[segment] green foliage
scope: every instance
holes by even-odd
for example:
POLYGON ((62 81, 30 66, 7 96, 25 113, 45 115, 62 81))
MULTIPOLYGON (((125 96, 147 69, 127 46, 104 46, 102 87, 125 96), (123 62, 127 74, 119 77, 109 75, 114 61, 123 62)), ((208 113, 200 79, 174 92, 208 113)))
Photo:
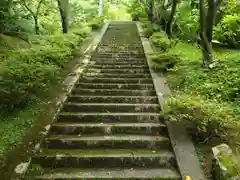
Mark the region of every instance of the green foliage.
POLYGON ((155 32, 159 32, 161 31, 161 27, 160 26, 156 24, 152 24, 151 22, 147 21, 143 23, 142 22, 143 32, 144 36, 148 38, 150 38, 153 34, 155 32))
POLYGON ((30 101, 27 106, 12 110, 7 114, 0 113, 0 135, 1 133, 0 140, 0 161, 2 164, 1 160, 1 156, 2 158, 9 150, 9 152, 21 144, 23 136, 24 136, 29 129, 30 128, 35 124, 32 124, 36 121, 39 116, 45 109, 48 103, 50 95, 48 95, 49 97, 47 98, 35 98, 30 101))
POLYGON ((141 1, 135 0, 133 1, 129 4, 128 5, 127 11, 131 16, 133 21, 134 20, 138 20, 142 17, 147 17, 147 15, 143 5, 139 2, 141 1))
POLYGON ((98 3, 96 1, 92 0, 84 1, 86 0, 71 0, 70 3, 70 16, 71 24, 78 24, 80 22, 86 22, 92 19, 98 15, 98 3))
POLYGON ((188 129, 194 136, 200 140, 207 140, 217 136, 234 144, 235 139, 240 137, 237 134, 240 127, 239 121, 240 115, 240 110, 239 106, 240 100, 240 86, 239 58, 240 53, 237 51, 225 49, 216 49, 214 55, 219 59, 219 63, 217 67, 211 71, 200 68, 201 64, 201 50, 197 47, 190 44, 182 43, 178 43, 175 47, 170 49, 169 53, 177 54, 180 58, 180 61, 176 64, 168 75, 168 82, 173 92, 173 97, 169 98, 164 113, 177 120, 183 119, 190 123, 188 129))
POLYGON ((229 46, 234 47, 239 47, 240 45, 240 14, 234 14, 232 15, 226 15, 215 28, 215 38, 224 43, 227 43, 229 46))
POLYGON ((171 42, 168 38, 167 34, 163 31, 154 33, 153 34, 150 39, 150 40, 155 47, 159 49, 159 50, 164 52, 167 51, 168 51, 168 50, 171 46, 171 42))
POLYGON ((104 19, 106 18, 102 17, 99 17, 97 18, 96 18, 89 22, 88 25, 93 29, 91 30, 96 30, 101 28, 102 27, 104 23, 104 19))
POLYGON ((58 82, 59 73, 60 71, 70 59, 72 54, 72 50, 76 48, 78 44, 82 42, 83 37, 86 37, 85 32, 81 37, 81 32, 77 35, 73 33, 68 35, 59 34, 48 36, 40 36, 36 39, 32 41, 32 48, 26 49, 21 49, 9 51, 5 53, 1 61, 0 66, 0 79, 2 80, 0 86, 0 100, 1 98, 0 107, 3 108, 12 108, 16 106, 22 105, 26 105, 33 96, 38 96, 41 94, 43 94, 49 84, 53 84, 58 82))
POLYGON ((193 135, 195 140, 202 141, 207 141, 215 137, 220 137, 224 140, 228 140, 232 142, 238 137, 232 138, 236 135, 235 133, 239 130, 240 126, 234 111, 230 104, 224 103, 217 103, 216 101, 207 99, 203 96, 199 95, 196 91, 174 91, 174 96, 168 99, 165 107, 163 113, 168 115, 171 120, 178 120, 185 121, 187 128, 191 135, 193 135))
POLYGON ((197 9, 192 9, 189 3, 190 2, 183 1, 182 4, 181 2, 177 11, 176 16, 175 29, 173 29, 177 36, 182 39, 185 40, 196 40, 198 36, 199 26, 199 10, 197 9))
POLYGON ((0 68, 1 72, 0 76, 3 81, 1 83, 0 97, 1 101, 1 107, 6 107, 10 108, 18 106, 23 106, 27 104, 32 96, 42 94, 42 91, 46 90, 49 83, 54 83, 59 75, 59 68, 54 65, 43 64, 40 62, 32 62, 30 63, 18 61, 14 61, 6 61, 2 63, 0 68))
POLYGON ((156 54, 151 57, 151 64, 153 68, 154 69, 159 72, 166 72, 172 69, 179 61, 179 57, 177 55, 168 53, 164 53, 166 54, 156 54))

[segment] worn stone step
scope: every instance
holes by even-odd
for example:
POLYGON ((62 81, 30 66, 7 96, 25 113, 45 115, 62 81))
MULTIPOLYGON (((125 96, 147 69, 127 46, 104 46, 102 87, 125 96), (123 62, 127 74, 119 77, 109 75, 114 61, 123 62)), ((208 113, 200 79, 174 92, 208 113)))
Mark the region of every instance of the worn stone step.
POLYGON ((153 149, 159 148, 164 149, 169 149, 170 147, 170 139, 165 136, 152 136, 137 134, 139 135, 133 135, 125 134, 127 135, 120 134, 122 135, 112 135, 106 136, 108 135, 100 136, 86 136, 54 135, 50 136, 45 139, 42 144, 43 148, 64 149, 87 149, 91 148, 100 149, 108 148, 109 149, 127 149, 125 148, 136 149, 140 148, 153 149))
POLYGON ((142 60, 136 60, 134 61, 126 59, 127 60, 113 60, 109 59, 105 60, 99 59, 101 60, 93 59, 90 62, 90 64, 95 65, 130 65, 128 64, 133 65, 147 65, 147 62, 142 60))
POLYGON ((69 102, 64 104, 62 109, 63 111, 72 112, 97 112, 101 113, 104 112, 108 113, 115 112, 160 112, 160 106, 157 104, 126 104, 120 103, 122 104, 108 103, 77 103, 69 102))
POLYGON ((117 50, 117 49, 115 50, 111 48, 105 48, 103 49, 104 48, 96 50, 97 53, 106 53, 119 54, 123 54, 125 53, 133 55, 136 57, 135 55, 138 54, 144 54, 144 51, 136 50, 130 50, 132 51, 128 50, 117 50))
POLYGON ((67 102, 92 103, 129 103, 135 103, 139 104, 143 103, 148 104, 157 104, 158 102, 158 98, 155 96, 92 96, 74 95, 69 95, 67 101, 67 102))
POLYGON ((120 78, 107 78, 91 77, 83 77, 78 81, 86 83, 116 83, 123 84, 121 83, 128 84, 126 83, 132 84, 136 83, 137 84, 153 84, 152 78, 122 78, 124 77, 120 78))
POLYGON ((140 62, 138 61, 143 62, 147 62, 145 58, 133 57, 126 57, 128 58, 120 57, 112 57, 104 58, 106 57, 101 57, 95 58, 97 57, 91 57, 91 60, 94 61, 101 61, 99 62, 106 61, 115 61, 119 62, 124 61, 125 63, 125 61, 129 62, 131 61, 135 61, 140 62))
POLYGON ((142 122, 162 122, 164 118, 160 117, 159 113, 110 113, 77 113, 61 112, 58 116, 57 121, 60 122, 98 122, 96 123, 105 122, 103 123, 112 122, 131 122, 135 123, 142 122))
POLYGON ((62 167, 69 168, 120 168, 129 168, 142 167, 153 168, 166 167, 170 168, 176 166, 176 161, 174 156, 172 152, 164 150, 160 152, 161 151, 141 150, 143 151, 131 150, 132 151, 127 150, 115 151, 115 149, 106 151, 92 151, 91 150, 92 154, 86 153, 84 155, 83 151, 75 150, 53 150, 43 149, 42 152, 36 155, 32 159, 32 163, 40 165, 44 168, 64 168, 62 167))
POLYGON ((158 134, 166 135, 166 127, 164 124, 156 123, 104 123, 72 123, 68 123, 64 122, 66 123, 55 123, 52 125, 50 130, 51 134, 64 134, 69 135, 90 134, 94 135, 113 134, 127 134, 125 133, 131 134, 135 134, 156 135, 160 135, 158 134))
POLYGON ((110 42, 101 42, 103 43, 101 45, 105 46, 109 46, 109 44, 114 44, 114 46, 137 46, 140 44, 137 42, 133 42, 133 43, 125 41, 123 42, 119 42, 113 41, 115 42, 112 41, 108 41, 110 42))
POLYGON ((131 53, 93 53, 91 56, 94 58, 102 57, 106 58, 111 57, 119 58, 118 57, 124 58, 122 57, 126 58, 131 57, 137 58, 135 57, 141 58, 145 58, 145 54, 144 53, 142 54, 135 53, 137 54, 131 53))
POLYGON ((144 73, 138 74, 118 74, 102 73, 87 73, 82 77, 92 77, 107 78, 151 78, 151 75, 149 74, 142 74, 144 73))
POLYGON ((133 54, 143 54, 144 52, 143 48, 142 47, 136 48, 134 48, 130 46, 129 47, 127 46, 113 46, 109 45, 111 46, 98 46, 98 49, 97 47, 96 52, 100 52, 103 53, 101 52, 112 53, 124 53, 133 52, 133 54))
POLYGON ((130 69, 132 68, 119 69, 121 68, 114 68, 110 69, 109 67, 109 69, 105 68, 105 69, 92 68, 88 68, 83 71, 85 72, 98 73, 102 73, 117 74, 121 73, 126 74, 126 73, 129 74, 134 74, 139 73, 137 74, 144 73, 148 73, 150 72, 148 67, 146 68, 141 68, 143 69, 136 68, 130 69))
POLYGON ((103 69, 149 69, 149 67, 148 66, 143 64, 144 65, 133 65, 135 64, 131 65, 133 64, 121 65, 116 65, 118 64, 110 65, 100 65, 90 64, 89 63, 88 68, 103 69))
MULTIPOLYGON (((134 49, 143 49, 143 46, 140 44, 133 46, 132 45, 130 46, 124 45, 126 46, 112 46, 110 45, 112 47, 121 49, 125 49, 129 48, 134 49)), ((109 45, 103 45, 105 44, 100 43, 98 46, 98 48, 102 48, 109 47, 109 45)))
POLYGON ((93 83, 95 84, 91 83, 79 83, 75 85, 75 87, 80 88, 88 89, 86 88, 93 89, 130 89, 147 90, 154 90, 154 85, 152 84, 125 84, 109 83, 93 83))
POLYGON ((108 168, 102 169, 99 168, 95 169, 78 169, 80 168, 72 169, 65 168, 63 169, 45 169, 45 173, 37 177, 36 179, 47 180, 77 180, 81 179, 88 180, 138 180, 180 180, 182 179, 177 171, 173 169, 167 168, 114 168, 108 168))
POLYGON ((144 52, 142 48, 140 49, 136 49, 130 48, 132 49, 128 48, 130 49, 127 48, 123 49, 117 48, 113 48, 113 46, 110 46, 106 47, 98 47, 95 52, 98 53, 104 53, 123 54, 125 53, 130 54, 144 54, 144 52))
POLYGON ((98 96, 100 95, 105 96, 103 95, 110 96, 108 95, 115 96, 156 96, 156 91, 154 90, 130 90, 112 89, 82 89, 76 88, 72 90, 72 94, 79 95, 93 95, 98 96))

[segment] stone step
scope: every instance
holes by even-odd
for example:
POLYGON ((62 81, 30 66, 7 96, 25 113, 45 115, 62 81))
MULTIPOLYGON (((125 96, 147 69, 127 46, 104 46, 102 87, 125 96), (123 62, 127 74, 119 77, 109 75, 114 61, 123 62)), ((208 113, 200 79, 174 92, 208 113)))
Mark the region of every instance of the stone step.
POLYGON ((142 74, 144 73, 140 74, 118 74, 102 73, 87 73, 82 77, 91 77, 95 76, 93 77, 106 78, 151 78, 151 75, 149 74, 142 74))
POLYGON ((140 43, 136 42, 130 43, 132 42, 122 41, 123 42, 117 41, 110 41, 108 42, 102 42, 101 45, 104 46, 109 46, 110 43, 112 47, 113 46, 129 46, 127 47, 131 46, 136 47, 134 46, 139 46, 140 43))
POLYGON ((42 152, 36 155, 32 159, 32 163, 37 164, 44 168, 104 168, 135 168, 139 167, 156 168, 164 167, 171 168, 176 166, 176 161, 174 155, 171 151, 163 151, 139 150, 141 151, 135 150, 114 150, 116 149, 106 151, 94 150, 91 151, 92 154, 86 153, 86 151, 72 150, 54 150, 42 149, 42 152))
POLYGON ((154 90, 154 85, 152 84, 125 84, 109 83, 110 84, 104 83, 79 83, 75 85, 75 87, 80 88, 88 89, 86 88, 93 89, 130 89, 147 90, 154 90))
POLYGON ((103 48, 105 49, 101 48, 103 49, 99 49, 95 52, 100 53, 105 53, 120 54, 124 54, 124 53, 133 55, 135 56, 137 54, 144 54, 144 51, 136 50, 130 50, 132 51, 128 50, 119 50, 115 49, 117 50, 110 48, 103 48))
POLYGON ((116 135, 106 136, 108 135, 100 136, 86 136, 54 135, 47 137, 44 142, 43 140, 42 147, 44 148, 57 149, 90 149, 88 148, 103 149, 107 148, 110 149, 124 149, 128 148, 133 149, 137 149, 141 148, 152 149, 160 148, 164 150, 165 149, 169 149, 170 147, 170 139, 164 136, 152 136, 137 134, 139 135, 133 135, 125 134, 127 135, 120 134, 122 135, 116 135))
POLYGON ((149 69, 149 67, 148 66, 143 64, 144 65, 133 65, 135 64, 131 65, 133 64, 121 65, 116 65, 118 64, 110 65, 100 65, 90 64, 89 63, 88 68, 103 69, 134 69, 132 70, 137 69, 149 69))
POLYGON ((144 53, 142 54, 124 53, 113 53, 115 54, 111 53, 93 53, 91 56, 94 58, 105 57, 103 58, 113 57, 117 58, 119 57, 124 58, 122 57, 126 58, 130 57, 139 58, 145 58, 145 54, 144 53))
POLYGON ((129 90, 111 89, 80 89, 76 88, 72 90, 72 94, 79 95, 88 95, 101 96, 99 95, 106 96, 156 96, 156 91, 154 90, 129 90))
MULTIPOLYGON (((143 46, 140 44, 139 44, 135 46, 130 45, 132 46, 125 46, 127 45, 123 46, 113 46, 113 47, 121 49, 127 48, 138 49, 143 49, 143 46)), ((100 42, 98 46, 98 47, 102 48, 109 47, 109 45, 104 45, 100 42)))
POLYGON ((117 57, 109 57, 107 58, 103 57, 99 57, 97 58, 91 57, 91 60, 96 61, 111 61, 109 60, 113 61, 122 62, 120 61, 125 61, 129 62, 134 61, 147 62, 145 58, 133 57, 126 57, 128 58, 120 57, 115 58, 117 57))
POLYGON ((124 77, 120 78, 106 78, 90 77, 83 77, 78 81, 85 83, 113 83, 126 84, 130 83, 128 84, 135 84, 133 83, 140 84, 153 84, 152 78, 122 78, 124 77))
POLYGON ((111 46, 100 46, 96 49, 95 53, 106 53, 121 54, 125 54, 123 53, 130 54, 144 54, 144 50, 141 48, 133 48, 129 47, 129 48, 125 46, 121 46, 117 47, 113 46, 109 45, 111 46), (122 47, 124 48, 121 48, 122 47))
POLYGON ((105 59, 107 60, 103 59, 98 60, 96 59, 92 59, 90 63, 92 65, 147 65, 147 62, 142 60, 128 60, 130 59, 122 60, 113 60, 105 59))
POLYGON ((129 47, 127 46, 118 46, 111 45, 107 46, 98 46, 98 49, 97 47, 96 52, 100 52, 100 53, 104 52, 108 53, 112 52, 110 53, 129 53, 129 51, 132 55, 132 53, 135 54, 143 54, 144 52, 143 48, 141 47, 136 48, 138 47, 136 47, 134 48, 130 46, 129 47))
POLYGON ((162 135, 166 135, 166 127, 164 124, 156 123, 104 123, 71 123, 67 122, 69 123, 56 123, 52 124, 50 131, 51 134, 55 134, 76 135, 82 134, 80 135, 90 134, 95 135, 114 134, 138 134, 153 135, 157 135, 161 134, 162 135))
POLYGON ((158 98, 155 96, 89 96, 69 95, 67 101, 67 102, 71 102, 88 103, 125 103, 135 103, 139 104, 143 103, 148 104, 157 104, 158 102, 158 98))
POLYGON ((66 168, 62 169, 44 169, 45 173, 37 177, 36 179, 43 180, 78 180, 82 179, 87 180, 137 180, 180 180, 182 179, 177 171, 173 169, 167 168, 127 168, 121 169, 123 168, 119 168, 91 169, 83 169, 75 168, 77 169, 69 168, 66 168))
POLYGON ((90 123, 91 122, 102 123, 127 122, 140 123, 147 122, 151 122, 158 123, 163 121, 163 118, 159 116, 159 113, 110 113, 76 113, 62 112, 58 115, 57 120, 59 122, 86 122, 90 123))
POLYGON ((121 73, 125 74, 123 73, 127 74, 125 73, 129 74, 144 73, 148 73, 150 72, 148 67, 146 68, 141 68, 143 69, 136 68, 132 69, 134 68, 126 68, 122 69, 118 68, 114 68, 110 69, 111 68, 106 69, 108 68, 104 69, 92 68, 85 69, 84 73, 85 72, 100 73, 106 73, 117 74, 121 73))
POLYGON ((125 104, 121 103, 121 104, 110 103, 106 104, 102 103, 77 103, 69 102, 64 104, 62 109, 63 111, 72 112, 97 112, 101 113, 106 112, 106 113, 117 112, 154 112, 160 112, 160 106, 157 104, 125 104))

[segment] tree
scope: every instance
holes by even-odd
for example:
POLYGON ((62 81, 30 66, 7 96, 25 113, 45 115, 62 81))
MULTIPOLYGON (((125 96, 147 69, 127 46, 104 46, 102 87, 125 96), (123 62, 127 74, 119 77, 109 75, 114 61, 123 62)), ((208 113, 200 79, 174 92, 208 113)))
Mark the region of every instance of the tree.
POLYGON ((177 6, 178 0, 172 0, 172 4, 171 13, 166 25, 166 32, 170 38, 172 35, 172 26, 174 18, 174 14, 175 16, 177 6))
POLYGON ((212 43, 213 29, 217 12, 220 2, 219 0, 209 0, 207 1, 208 9, 206 14, 205 1, 206 0, 199 0, 200 21, 200 34, 201 44, 203 59, 203 66, 209 68, 213 61, 212 48, 212 43))
POLYGON ((20 3, 21 1, 21 5, 25 7, 29 12, 32 16, 34 20, 35 28, 36 35, 37 34, 39 34, 39 20, 38 20, 41 7, 41 6, 45 0, 39 0, 33 1, 21 0, 20 3), (35 11, 33 10, 34 8, 35 10, 35 11))
POLYGON ((148 16, 148 20, 152 22, 153 21, 153 17, 154 13, 153 15, 154 9, 154 0, 140 0, 140 3, 143 5, 146 12, 148 16))
POLYGON ((67 33, 68 31, 69 24, 68 15, 69 1, 67 0, 57 0, 58 4, 61 17, 62 25, 62 29, 63 33, 67 33))
POLYGON ((11 22, 13 17, 11 15, 10 10, 11 4, 11 0, 0 0, 0 33, 5 33, 5 31, 8 31, 8 27, 7 27, 10 22, 11 22))

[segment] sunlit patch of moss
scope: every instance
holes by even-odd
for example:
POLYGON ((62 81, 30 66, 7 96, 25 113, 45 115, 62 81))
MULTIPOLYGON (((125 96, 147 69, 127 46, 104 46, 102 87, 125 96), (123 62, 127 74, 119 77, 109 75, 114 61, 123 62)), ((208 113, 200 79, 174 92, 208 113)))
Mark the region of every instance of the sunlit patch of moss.
POLYGON ((227 170, 228 174, 226 175, 230 178, 231 177, 234 177, 240 175, 240 164, 236 161, 236 157, 232 154, 226 154, 220 153, 219 160, 222 164, 227 170))

